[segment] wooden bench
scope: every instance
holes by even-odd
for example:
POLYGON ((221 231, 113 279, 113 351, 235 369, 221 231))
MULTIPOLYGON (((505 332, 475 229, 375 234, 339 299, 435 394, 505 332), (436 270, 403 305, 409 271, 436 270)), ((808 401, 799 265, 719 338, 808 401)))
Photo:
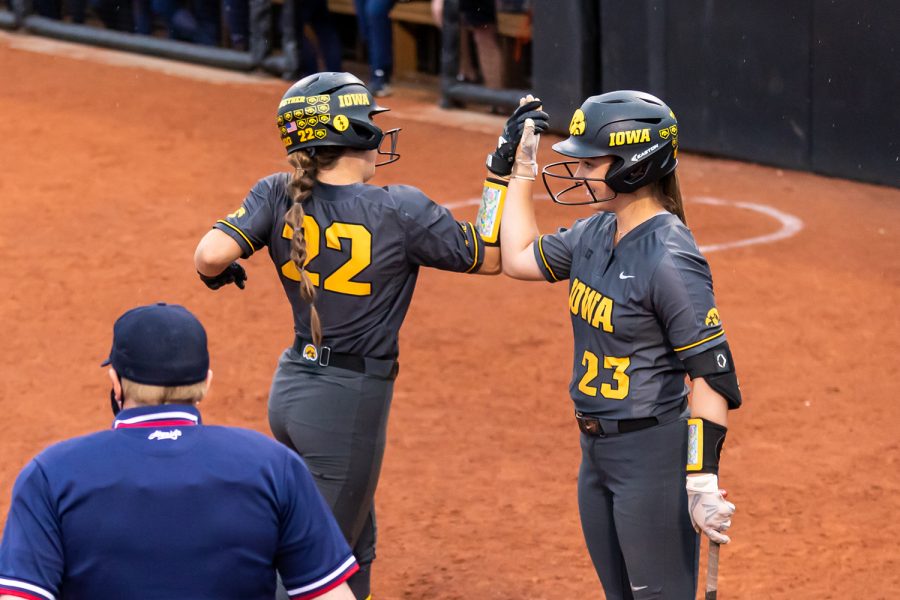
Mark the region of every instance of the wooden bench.
MULTIPOLYGON (((429 0, 416 0, 396 3, 390 14, 393 26, 394 52, 394 70, 396 75, 406 75, 415 74, 417 70, 417 41, 415 33, 409 25, 427 26, 436 29, 429 0)), ((528 15, 520 13, 497 12, 499 34, 506 37, 524 39, 530 39, 530 21, 528 15)), ((332 13, 356 16, 354 0, 328 0, 329 9, 332 13)))

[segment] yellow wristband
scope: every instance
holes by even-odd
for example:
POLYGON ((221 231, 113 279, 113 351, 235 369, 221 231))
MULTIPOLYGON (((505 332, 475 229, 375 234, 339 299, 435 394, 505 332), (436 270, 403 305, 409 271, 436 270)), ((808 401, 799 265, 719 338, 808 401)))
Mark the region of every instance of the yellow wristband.
POLYGON ((503 207, 506 197, 508 181, 489 177, 485 181, 480 205, 475 224, 476 231, 486 244, 499 245, 499 233, 503 207))

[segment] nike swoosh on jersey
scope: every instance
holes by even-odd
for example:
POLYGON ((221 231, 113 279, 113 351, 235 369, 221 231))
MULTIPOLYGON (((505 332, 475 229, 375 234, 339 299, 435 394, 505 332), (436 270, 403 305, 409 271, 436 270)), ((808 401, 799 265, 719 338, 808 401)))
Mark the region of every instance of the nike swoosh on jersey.
POLYGON ((623 272, 625 271, 621 271, 619 275, 619 278, 623 280, 625 279, 634 278, 636 277, 633 275, 627 275, 623 272))

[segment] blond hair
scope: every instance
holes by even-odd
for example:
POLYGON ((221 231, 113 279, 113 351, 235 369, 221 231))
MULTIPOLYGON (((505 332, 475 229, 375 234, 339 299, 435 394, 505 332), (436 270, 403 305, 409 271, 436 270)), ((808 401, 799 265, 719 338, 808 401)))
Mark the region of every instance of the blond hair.
POLYGON ((321 322, 315 304, 316 290, 306 270, 307 248, 303 226, 305 214, 303 203, 311 195, 319 170, 329 168, 343 155, 344 149, 339 147, 319 147, 313 152, 306 150, 300 150, 289 155, 288 159, 294 169, 289 186, 289 192, 294 203, 285 216, 285 221, 292 229, 293 233, 290 256, 300 275, 300 298, 310 305, 310 326, 313 343, 317 346, 321 346, 322 334, 321 322))
POLYGON ((182 404, 191 404, 199 402, 207 393, 207 384, 205 380, 194 384, 177 386, 161 386, 138 383, 122 377, 121 382, 124 398, 138 405, 147 405, 151 406, 171 403, 182 404))

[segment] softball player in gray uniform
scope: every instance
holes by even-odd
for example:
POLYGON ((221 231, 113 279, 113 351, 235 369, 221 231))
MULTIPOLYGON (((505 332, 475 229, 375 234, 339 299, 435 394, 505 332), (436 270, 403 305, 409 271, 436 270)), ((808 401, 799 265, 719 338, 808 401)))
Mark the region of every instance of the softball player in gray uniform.
MULTIPOLYGON (((378 155, 390 156, 383 164, 396 160, 396 130, 384 134, 370 118, 382 110, 361 81, 348 73, 320 73, 303 79, 289 89, 280 103, 277 120, 294 172, 273 174, 259 181, 236 211, 217 222, 196 248, 195 262, 202 279, 213 290, 232 282, 243 288, 246 275, 236 260, 266 247, 293 309, 295 341, 279 360, 269 396, 269 420, 274 436, 302 455, 355 553, 361 570, 348 581, 357 599, 370 596, 371 564, 375 556, 375 517, 373 500, 382 462, 393 383, 398 371, 398 333, 409 306, 421 265, 465 273, 499 274, 499 249, 486 245, 472 223, 460 222, 414 187, 399 185, 377 187, 364 183, 374 175, 378 155), (382 140, 391 139, 390 152, 380 151, 382 140)), ((545 113, 520 110, 510 121, 520 128, 529 115, 546 127, 545 113)), ((502 158, 511 168, 517 139, 514 135, 502 158)))
POLYGON ((530 200, 537 142, 526 125, 504 211, 501 233, 503 271, 515 278, 569 282, 568 310, 571 316, 575 347, 570 393, 581 434, 582 461, 577 484, 582 526, 588 549, 608 599, 649 598, 694 599, 699 541, 695 528, 704 530, 714 541, 724 543, 734 508, 719 491, 716 472, 729 408, 738 408, 741 400, 724 331, 715 303, 709 267, 686 226, 676 177, 677 125, 673 112, 657 98, 640 92, 614 92, 589 98, 572 118, 569 138, 553 146, 554 150, 574 160, 551 164, 543 172, 548 191, 559 204, 595 204, 603 211, 551 235, 538 235, 530 200), (688 420, 686 373, 694 380, 688 420))

